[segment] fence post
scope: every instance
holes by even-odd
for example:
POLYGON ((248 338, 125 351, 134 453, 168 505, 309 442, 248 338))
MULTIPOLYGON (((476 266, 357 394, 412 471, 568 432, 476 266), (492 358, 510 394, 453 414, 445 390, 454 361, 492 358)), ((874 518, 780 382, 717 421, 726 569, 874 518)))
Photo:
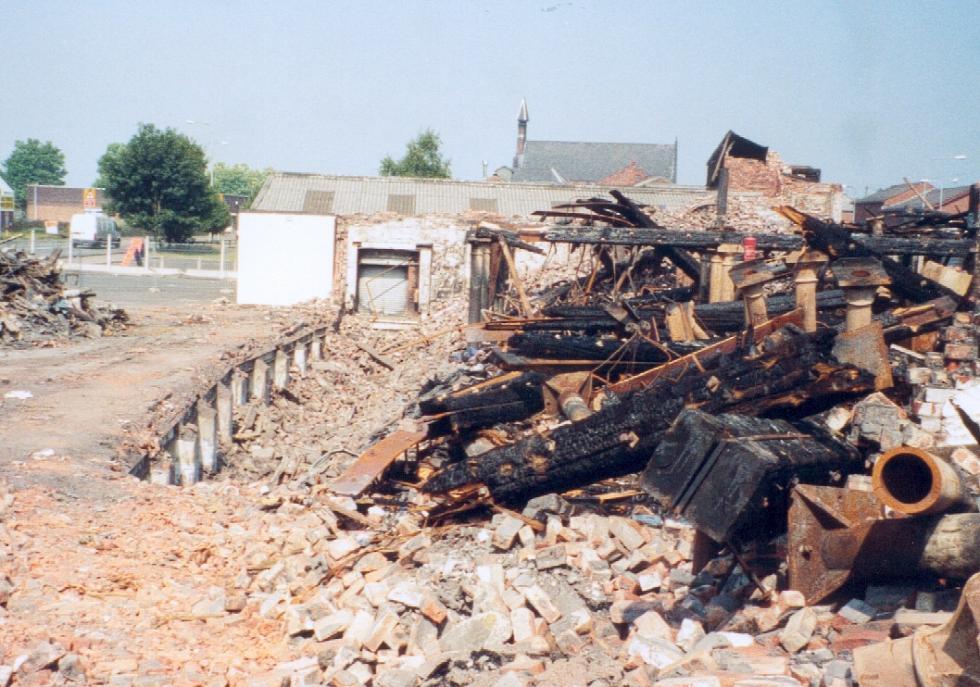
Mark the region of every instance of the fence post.
POLYGON ((69 267, 71 266, 73 254, 73 240, 70 234, 67 240, 68 244, 67 249, 68 263, 69 267))
POLYGON ((220 242, 220 256, 219 275, 222 279, 224 277, 225 267, 226 245, 224 238, 222 238, 220 242))
POLYGON ((106 267, 109 268, 111 267, 111 261, 112 239, 111 234, 106 236, 106 267))
POLYGON ((30 232, 30 239, 29 254, 34 255, 35 253, 35 229, 32 228, 30 232))
POLYGON ((145 235, 144 240, 144 266, 146 271, 150 271, 150 237, 145 235))

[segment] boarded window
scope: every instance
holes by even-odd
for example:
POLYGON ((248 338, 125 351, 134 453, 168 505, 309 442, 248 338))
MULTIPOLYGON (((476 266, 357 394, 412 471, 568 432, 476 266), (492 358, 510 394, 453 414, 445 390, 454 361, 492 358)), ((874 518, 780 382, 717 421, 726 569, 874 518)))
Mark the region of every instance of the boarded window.
POLYGON ((413 194, 409 195, 389 194, 387 200, 387 211, 398 213, 404 215, 415 215, 415 206, 416 196, 413 194))
POLYGON ((358 312, 379 316, 388 315, 399 316, 415 312, 413 294, 418 282, 418 253, 412 252, 384 250, 362 250, 358 256, 358 312))
POLYGON ((498 209, 497 198, 469 198, 469 210, 497 213, 498 209))
POLYGON ((308 213, 319 214, 331 214, 334 197, 334 191, 326 191, 310 190, 305 193, 303 211, 308 213))

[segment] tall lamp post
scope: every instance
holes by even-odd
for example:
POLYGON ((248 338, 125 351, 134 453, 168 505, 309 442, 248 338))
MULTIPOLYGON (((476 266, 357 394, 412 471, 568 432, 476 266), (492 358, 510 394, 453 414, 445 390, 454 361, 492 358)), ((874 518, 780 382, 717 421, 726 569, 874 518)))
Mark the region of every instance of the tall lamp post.
MULTIPOLYGON (((956 154, 956 155, 934 158, 931 159, 947 162, 954 161, 964 161, 968 159, 966 154, 956 154)), ((944 193, 945 179, 939 179, 939 206, 937 210, 942 211, 944 202, 944 193)), ((957 183, 959 180, 958 176, 953 178, 949 179, 950 183, 957 183)))
MULTIPOLYGON (((207 127, 208 133, 206 139, 205 148, 210 170, 209 174, 211 187, 214 188, 214 162, 212 159, 213 147, 211 124, 207 121, 188 119, 185 122, 192 125, 199 125, 207 127)), ((228 145, 229 141, 221 140, 218 145, 228 145)))

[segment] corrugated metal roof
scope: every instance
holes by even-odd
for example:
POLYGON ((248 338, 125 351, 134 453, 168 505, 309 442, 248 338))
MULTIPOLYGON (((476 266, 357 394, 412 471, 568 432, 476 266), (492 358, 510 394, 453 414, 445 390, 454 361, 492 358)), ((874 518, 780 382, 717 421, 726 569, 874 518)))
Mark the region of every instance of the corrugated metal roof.
POLYGON ((676 180, 676 144, 605 143, 598 142, 537 141, 529 140, 526 144, 520 167, 514 170, 513 181, 555 182, 556 174, 566 180, 576 182, 596 182, 619 171, 634 162, 650 176, 659 176, 671 180, 676 180))
MULTIPOLYGON (((595 196, 607 197, 610 187, 589 185, 563 186, 530 183, 462 181, 400 177, 353 177, 279 172, 268 175, 251 208, 260 211, 295 212, 307 211, 306 200, 308 191, 333 193, 331 215, 371 214, 389 211, 389 196, 415 196, 414 215, 467 213, 483 199, 489 204, 496 202, 497 213, 505 217, 529 217, 532 211, 551 208, 555 204, 595 196)), ((715 193, 702 187, 666 185, 623 189, 634 201, 662 209, 681 210, 693 205, 713 201, 715 193)))

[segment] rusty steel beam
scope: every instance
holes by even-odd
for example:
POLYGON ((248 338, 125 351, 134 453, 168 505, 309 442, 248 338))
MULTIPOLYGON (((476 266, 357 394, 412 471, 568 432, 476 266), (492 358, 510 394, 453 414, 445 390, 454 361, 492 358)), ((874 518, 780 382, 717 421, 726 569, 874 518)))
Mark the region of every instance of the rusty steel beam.
POLYGON ((332 481, 330 488, 334 493, 351 496, 358 496, 376 480, 380 478, 392 463, 400 456, 417 445, 426 438, 427 433, 397 430, 369 448, 341 475, 332 481))

